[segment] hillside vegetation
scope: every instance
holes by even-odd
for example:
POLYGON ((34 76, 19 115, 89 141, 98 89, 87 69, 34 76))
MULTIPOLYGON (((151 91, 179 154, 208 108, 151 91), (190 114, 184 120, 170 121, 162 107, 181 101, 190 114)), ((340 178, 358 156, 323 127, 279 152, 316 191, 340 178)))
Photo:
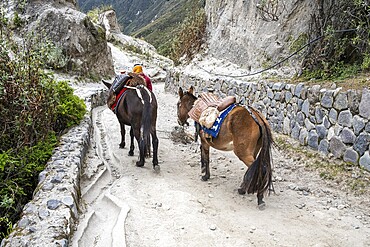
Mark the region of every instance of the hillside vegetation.
MULTIPOLYGON (((309 81, 313 79, 317 81, 344 80, 361 74, 361 78, 366 77, 370 69, 370 21, 369 17, 370 7, 367 0, 336 1, 332 0, 328 1, 315 1, 315 9, 310 15, 310 20, 305 24, 309 30, 301 34, 297 39, 289 41, 290 45, 286 49, 291 54, 304 47, 299 53, 301 70, 294 80, 309 81)), ((115 10, 118 20, 122 27, 123 33, 135 37, 140 38, 155 46, 159 54, 172 58, 177 65, 181 58, 186 57, 181 61, 189 61, 199 51, 202 44, 206 42, 206 14, 204 10, 205 0, 174 1, 156 0, 148 1, 140 0, 132 1, 128 0, 120 1, 88 0, 78 0, 79 5, 82 10, 87 11, 92 8, 108 4, 115 10)), ((281 4, 284 8, 284 1, 266 0, 256 2, 255 7, 263 13, 263 17, 270 16, 274 17, 277 9, 281 4)), ((362 78, 356 87, 363 85, 363 79, 362 78)), ((264 21, 271 22, 278 20, 273 18, 264 21)), ((272 61, 266 61, 266 67, 270 66, 272 61)), ((301 6, 297 2, 297 7, 301 6)), ((226 1, 223 5, 227 5, 226 1)))
POLYGON ((175 43, 177 42, 179 33, 183 30, 182 24, 188 20, 195 17, 199 11, 203 11, 205 0, 175 0, 168 1, 164 0, 152 1, 139 0, 133 1, 123 0, 125 1, 112 1, 108 2, 101 0, 79 0, 78 4, 82 11, 88 12, 97 8, 106 9, 106 4, 108 4, 115 10, 122 32, 127 35, 142 39, 155 46, 159 54, 174 58, 171 54, 176 47, 174 47, 175 43))
POLYGON ((305 77, 309 79, 313 78, 326 80, 331 79, 344 79, 360 73, 366 73, 370 71, 370 8, 369 1, 365 0, 335 1, 325 1, 321 0, 317 1, 318 9, 317 13, 312 14, 310 23, 310 28, 307 36, 303 35, 301 42, 318 39, 317 42, 312 43, 308 48, 302 65, 305 77))
POLYGON ((58 54, 54 45, 46 39, 35 34, 24 34, 15 41, 13 34, 14 29, 17 25, 17 18, 9 19, 5 17, 5 13, 1 7, 0 12, 0 122, 1 129, 0 134, 0 241, 10 233, 13 225, 18 219, 24 205, 31 199, 38 182, 38 174, 45 169, 46 164, 58 142, 58 137, 70 127, 79 123, 86 111, 84 101, 73 94, 73 90, 66 81, 56 81, 51 73, 45 70, 55 68, 58 54))
POLYGON ((189 1, 183 0, 169 0, 171 1, 165 0, 113 0, 109 1, 103 0, 78 0, 78 5, 81 10, 86 13, 91 10, 100 7, 104 5, 110 5, 116 12, 117 18, 122 28, 122 32, 125 34, 130 35, 135 32, 164 15, 178 9, 182 9, 182 6, 189 1))

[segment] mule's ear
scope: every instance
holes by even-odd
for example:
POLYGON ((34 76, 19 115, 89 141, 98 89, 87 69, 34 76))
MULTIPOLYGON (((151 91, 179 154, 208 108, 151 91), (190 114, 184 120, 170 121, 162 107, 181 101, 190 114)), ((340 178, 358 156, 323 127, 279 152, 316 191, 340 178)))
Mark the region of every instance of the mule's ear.
POLYGON ((194 94, 194 87, 192 86, 190 86, 189 90, 188 88, 188 93, 192 94, 193 96, 194 94))
POLYGON ((184 90, 180 87, 179 86, 178 94, 180 98, 182 98, 184 94, 183 91, 184 90))
POLYGON ((110 89, 112 85, 113 84, 111 84, 108 82, 104 80, 102 80, 102 81, 107 88, 110 89))

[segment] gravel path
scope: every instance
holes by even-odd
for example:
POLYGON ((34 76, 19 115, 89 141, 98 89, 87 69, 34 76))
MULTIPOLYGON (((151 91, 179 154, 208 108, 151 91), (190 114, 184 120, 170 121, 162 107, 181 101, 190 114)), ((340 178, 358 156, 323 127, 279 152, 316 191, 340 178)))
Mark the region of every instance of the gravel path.
POLYGON ((200 156, 198 144, 184 144, 173 141, 171 133, 177 125, 176 118, 176 109, 177 95, 165 93, 163 84, 155 84, 154 88, 159 104, 158 125, 160 173, 153 171, 150 159, 142 169, 135 166, 137 151, 134 157, 129 157, 127 148, 119 149, 118 145, 120 141, 119 124, 114 114, 104 106, 95 109, 93 114, 95 126, 93 145, 90 150, 85 165, 82 184, 83 213, 71 246, 139 246, 143 247, 164 246, 326 246, 370 246, 370 226, 369 195, 357 196, 345 192, 320 178, 317 172, 306 168, 306 161, 299 156, 274 150, 273 154, 274 162, 275 193, 266 198, 267 208, 263 211, 257 210, 256 195, 238 195, 237 190, 246 168, 232 152, 211 151, 211 179, 207 182, 200 181, 200 156))

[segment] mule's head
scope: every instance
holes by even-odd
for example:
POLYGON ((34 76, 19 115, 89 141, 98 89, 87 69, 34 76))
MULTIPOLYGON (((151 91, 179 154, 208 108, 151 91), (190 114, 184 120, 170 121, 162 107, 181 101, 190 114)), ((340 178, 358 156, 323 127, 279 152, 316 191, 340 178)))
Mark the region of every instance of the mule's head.
POLYGON ((140 78, 138 79, 133 78, 133 73, 131 73, 126 74, 120 74, 116 76, 112 84, 104 80, 101 81, 107 86, 109 90, 107 100, 107 104, 110 109, 115 102, 117 97, 122 90, 125 86, 130 84, 131 81, 133 81, 136 83, 130 86, 135 86, 139 84, 144 84, 145 80, 139 76, 135 76, 140 78))
POLYGON ((108 82, 104 80, 101 81, 105 84, 104 85, 109 89, 107 100, 106 99, 107 105, 110 109, 114 103, 116 99, 116 95, 112 89, 112 84, 111 84, 108 82))
POLYGON ((197 98, 195 97, 193 93, 194 92, 194 88, 192 85, 188 90, 187 92, 183 92, 183 90, 180 86, 178 93, 179 97, 179 99, 177 103, 177 109, 178 123, 182 126, 186 124, 188 125, 190 124, 186 121, 189 117, 188 113, 191 109, 192 108, 194 103, 197 98))

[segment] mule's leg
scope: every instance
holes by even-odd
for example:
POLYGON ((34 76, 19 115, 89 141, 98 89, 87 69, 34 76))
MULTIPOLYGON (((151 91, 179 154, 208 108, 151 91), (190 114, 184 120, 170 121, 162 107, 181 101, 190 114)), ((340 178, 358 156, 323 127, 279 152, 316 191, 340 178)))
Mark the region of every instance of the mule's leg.
POLYGON ((209 156, 210 146, 202 141, 201 146, 201 167, 202 179, 203 181, 207 181, 210 177, 209 162, 209 156))
POLYGON ((158 167, 158 149, 159 141, 156 134, 156 129, 154 129, 153 131, 152 129, 151 135, 152 139, 153 155, 153 159, 152 161, 154 170, 155 169, 157 165, 158 167))
POLYGON ((122 123, 120 123, 121 137, 121 143, 119 144, 119 148, 122 148, 122 150, 125 146, 125 125, 122 123))
POLYGON ((241 196, 242 195, 246 194, 246 192, 249 188, 251 180, 251 178, 248 178, 247 173, 248 173, 248 169, 245 173, 244 177, 243 175, 243 180, 239 188, 238 187, 238 192, 241 196))
POLYGON ((257 195, 258 203, 258 207, 260 210, 264 210, 266 206, 265 202, 263 200, 263 193, 258 192, 257 195))
POLYGON ((145 142, 143 138, 139 136, 140 137, 136 138, 138 142, 139 150, 139 159, 136 163, 136 166, 140 167, 144 166, 145 160, 145 142))
MULTIPOLYGON (((233 146, 235 147, 234 150, 235 155, 247 166, 247 169, 248 169, 255 160, 254 155, 252 152, 247 152, 246 154, 246 150, 241 150, 243 149, 233 146)), ((245 175, 244 176, 243 180, 240 186, 240 188, 238 188, 238 193, 241 194, 245 194, 248 188, 247 188, 250 181, 247 181, 247 176, 245 175)), ((244 173, 247 174, 247 171, 244 173)))
POLYGON ((134 154, 134 134, 132 126, 130 129, 130 145, 129 156, 133 156, 134 154))
MULTIPOLYGON (((247 176, 248 170, 245 173, 243 180, 239 189, 238 188, 238 193, 241 194, 245 194, 247 190, 248 190, 253 178, 249 176, 247 176)), ((250 166, 252 166, 254 162, 258 162, 259 161, 255 160, 254 155, 251 154, 243 156, 239 156, 234 150, 235 153, 241 161, 242 160, 248 167, 249 170, 250 168, 254 169, 250 166)), ((264 210, 266 205, 265 206, 265 202, 263 200, 263 193, 260 193, 258 190, 257 195, 258 208, 261 210, 264 210)))
MULTIPOLYGON (((145 160, 145 142, 141 134, 141 125, 139 124, 135 124, 137 125, 133 125, 131 130, 132 130, 133 135, 135 138, 138 144, 139 150, 139 159, 136 163, 136 166, 140 167, 144 166, 145 160)), ((133 141, 132 144, 133 146, 133 141)))

